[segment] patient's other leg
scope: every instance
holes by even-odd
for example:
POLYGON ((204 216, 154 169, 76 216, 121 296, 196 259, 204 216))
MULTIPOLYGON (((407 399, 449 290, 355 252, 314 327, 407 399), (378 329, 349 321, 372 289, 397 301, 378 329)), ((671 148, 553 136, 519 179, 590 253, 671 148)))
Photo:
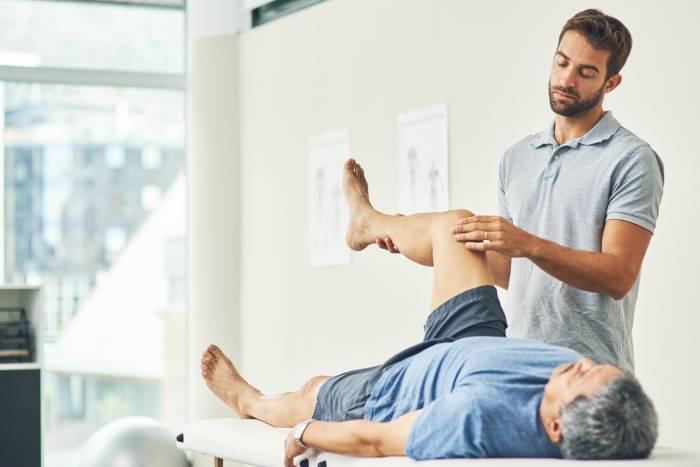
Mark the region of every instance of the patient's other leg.
POLYGON ((349 206, 350 220, 346 238, 349 246, 354 250, 361 250, 374 243, 377 238, 390 237, 403 255, 420 264, 434 267, 433 276, 433 292, 431 310, 450 298, 464 291, 483 285, 493 285, 494 282, 484 253, 466 249, 463 244, 454 240, 452 230, 457 220, 474 214, 465 210, 458 210, 436 213, 425 213, 406 216, 386 215, 374 209, 369 200, 368 187, 362 167, 355 161, 351 159, 345 163, 343 178, 344 193, 349 206))
POLYGON ((266 396, 243 379, 229 358, 216 345, 209 345, 203 354, 201 361, 201 373, 206 383, 213 393, 230 407, 242 418, 255 418, 276 427, 292 427, 300 422, 311 418, 315 408, 316 398, 320 384, 328 378, 327 376, 317 376, 312 378, 297 391, 273 396, 266 396))

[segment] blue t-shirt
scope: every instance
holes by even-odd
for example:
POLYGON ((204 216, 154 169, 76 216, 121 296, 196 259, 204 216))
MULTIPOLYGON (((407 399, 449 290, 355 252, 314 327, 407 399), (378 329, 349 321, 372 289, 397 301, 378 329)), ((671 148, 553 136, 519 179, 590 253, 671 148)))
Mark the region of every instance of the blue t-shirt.
POLYGON ((561 457, 549 440, 540 421, 539 407, 543 396, 543 391, 553 369, 560 364, 578 361, 582 356, 571 350, 531 340, 494 337, 470 337, 447 343, 437 344, 390 367, 375 385, 364 409, 364 419, 382 422, 391 421, 407 413, 422 409, 410 432, 406 448, 406 456, 417 460, 451 458, 488 457, 561 457))

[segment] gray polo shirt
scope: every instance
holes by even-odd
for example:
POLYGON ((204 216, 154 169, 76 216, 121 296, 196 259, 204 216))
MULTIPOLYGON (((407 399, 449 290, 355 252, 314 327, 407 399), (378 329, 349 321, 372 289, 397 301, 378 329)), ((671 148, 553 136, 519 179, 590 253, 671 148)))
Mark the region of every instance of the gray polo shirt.
MULTIPOLYGON (((662 161, 648 144, 620 125, 609 110, 587 134, 559 146, 553 136, 554 123, 545 131, 527 137, 506 151, 499 169, 499 193, 500 215, 526 231, 569 248, 600 252, 605 221, 615 219, 633 223, 653 233, 662 195, 664 174, 662 161)), ((509 336, 530 338, 570 348, 600 363, 613 363, 628 371, 634 371, 632 327, 639 286, 639 276, 626 296, 618 301, 604 294, 587 292, 568 285, 546 273, 527 258, 513 258, 508 293, 509 336)))

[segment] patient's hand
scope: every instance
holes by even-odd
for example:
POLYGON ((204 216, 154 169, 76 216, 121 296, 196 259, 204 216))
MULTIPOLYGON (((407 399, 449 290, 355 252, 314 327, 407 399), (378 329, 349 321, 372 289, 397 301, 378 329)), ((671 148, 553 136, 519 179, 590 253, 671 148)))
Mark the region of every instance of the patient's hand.
POLYGON ((305 448, 301 447, 294 437, 292 430, 289 434, 285 441, 285 445, 284 448, 285 452, 284 467, 294 467, 294 458, 304 453, 306 450, 305 448))

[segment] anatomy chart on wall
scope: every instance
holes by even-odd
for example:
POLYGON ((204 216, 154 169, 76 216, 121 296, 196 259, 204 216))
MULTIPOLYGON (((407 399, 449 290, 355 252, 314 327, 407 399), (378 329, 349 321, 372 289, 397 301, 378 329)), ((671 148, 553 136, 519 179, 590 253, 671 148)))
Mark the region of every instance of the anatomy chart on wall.
POLYGON ((447 105, 444 103, 437 105, 400 114, 398 118, 399 179, 399 206, 401 214, 409 214, 432 211, 441 211, 449 209, 448 144, 448 122, 447 105))
POLYGON ((310 157, 310 260, 312 267, 345 264, 350 263, 351 253, 345 242, 348 218, 348 211, 342 190, 342 169, 344 161, 349 157, 349 130, 340 130, 315 136, 309 139, 310 157))

